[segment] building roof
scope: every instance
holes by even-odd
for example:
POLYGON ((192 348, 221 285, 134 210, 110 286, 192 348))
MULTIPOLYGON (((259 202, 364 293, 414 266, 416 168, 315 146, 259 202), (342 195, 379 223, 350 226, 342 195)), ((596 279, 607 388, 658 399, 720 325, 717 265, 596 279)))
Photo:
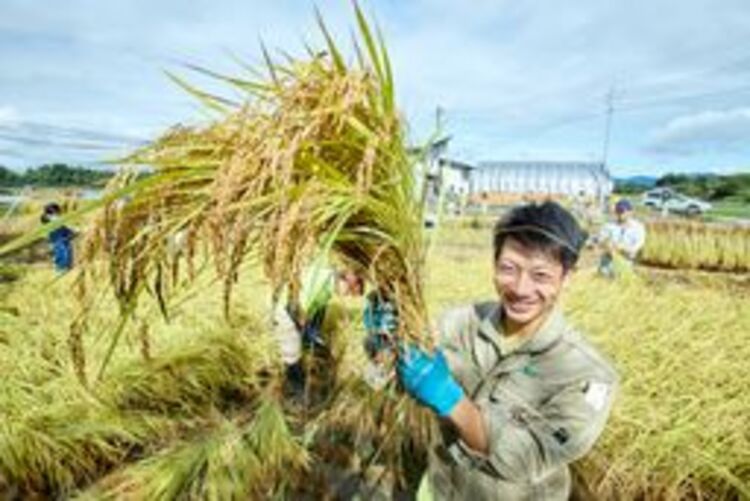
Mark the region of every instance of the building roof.
POLYGON ((562 173, 569 174, 576 172, 588 174, 593 173, 602 174, 610 178, 609 173, 603 163, 599 162, 556 161, 483 161, 478 163, 478 171, 485 171, 498 170, 507 171, 517 171, 521 173, 525 173, 531 171, 549 173, 562 173))
POLYGON ((480 178, 500 176, 507 178, 526 179, 535 178, 580 179, 584 178, 595 179, 601 182, 611 182, 612 178, 603 163, 597 162, 553 161, 487 161, 478 163, 478 167, 472 175, 480 178))
POLYGON ((439 158, 439 165, 444 166, 458 170, 467 171, 471 171, 477 169, 477 167, 473 165, 468 164, 468 163, 446 158, 439 158))
POLYGON ((420 155, 425 154, 426 156, 436 158, 443 154, 447 149, 452 137, 450 134, 436 139, 431 142, 424 145, 407 147, 407 152, 414 155, 420 155))

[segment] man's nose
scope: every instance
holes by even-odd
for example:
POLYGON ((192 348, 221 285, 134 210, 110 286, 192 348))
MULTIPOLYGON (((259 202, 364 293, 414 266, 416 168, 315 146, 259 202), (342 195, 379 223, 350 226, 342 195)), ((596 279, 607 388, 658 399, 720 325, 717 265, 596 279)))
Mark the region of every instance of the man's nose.
POLYGON ((533 284, 531 279, 528 273, 521 271, 515 277, 515 279, 512 284, 512 291, 515 295, 522 296, 526 295, 532 292, 533 288, 533 284))

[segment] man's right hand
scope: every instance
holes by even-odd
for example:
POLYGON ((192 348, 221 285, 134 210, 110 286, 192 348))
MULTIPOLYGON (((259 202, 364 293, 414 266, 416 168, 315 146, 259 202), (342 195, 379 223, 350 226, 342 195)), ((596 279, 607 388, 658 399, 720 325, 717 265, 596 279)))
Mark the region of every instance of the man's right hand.
POLYGON ((412 345, 400 351, 397 370, 401 381, 406 391, 421 404, 430 408, 442 417, 447 417, 464 396, 464 391, 452 375, 442 352, 438 350, 432 356, 412 345))

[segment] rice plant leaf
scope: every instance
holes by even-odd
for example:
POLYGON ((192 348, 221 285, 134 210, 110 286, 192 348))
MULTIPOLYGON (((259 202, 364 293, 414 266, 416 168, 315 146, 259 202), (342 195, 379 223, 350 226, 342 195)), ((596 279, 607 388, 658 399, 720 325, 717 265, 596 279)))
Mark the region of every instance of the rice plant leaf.
POLYGON ((383 60, 384 72, 384 78, 381 84, 381 89, 386 110, 391 111, 395 109, 394 86, 392 68, 385 41, 380 28, 376 26, 377 31, 378 43, 383 60))
POLYGON ((189 69, 196 72, 227 83, 244 91, 254 94, 260 93, 263 94, 271 90, 271 87, 265 84, 244 79, 233 77, 216 72, 203 67, 188 63, 184 63, 184 66, 189 69))
POLYGON ((380 55, 371 30, 365 16, 356 0, 352 0, 353 5, 360 33, 366 45, 370 58, 371 63, 381 83, 385 80, 385 75, 382 64, 380 55))
POLYGON ((96 377, 96 382, 101 382, 103 379, 105 371, 114 353, 116 347, 134 311, 135 311, 136 303, 131 301, 122 313, 117 327, 111 336, 111 339, 102 361, 96 377))
POLYGON ((366 60, 358 40, 356 33, 352 31, 350 32, 351 42, 358 64, 360 68, 366 68, 366 60))
POLYGON ((273 87, 278 90, 281 86, 281 83, 278 77, 276 70, 276 66, 272 60, 268 51, 264 43, 261 40, 261 49, 268 73, 273 83, 273 87))
POLYGON ((232 108, 236 108, 240 105, 237 103, 222 97, 210 94, 195 87, 176 75, 168 71, 165 74, 175 83, 197 99, 208 108, 222 114, 227 114, 232 108))
POLYGON ((344 60, 329 31, 326 26, 322 16, 318 8, 316 6, 315 11, 316 20, 325 39, 327 46, 335 67, 338 72, 343 74, 346 70, 346 66, 344 60))

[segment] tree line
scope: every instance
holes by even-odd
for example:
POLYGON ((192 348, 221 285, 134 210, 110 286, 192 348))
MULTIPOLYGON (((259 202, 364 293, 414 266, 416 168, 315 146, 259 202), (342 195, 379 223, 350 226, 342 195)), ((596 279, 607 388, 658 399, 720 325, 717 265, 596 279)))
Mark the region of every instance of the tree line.
POLYGON ((90 187, 101 186, 115 173, 111 171, 98 170, 77 166, 72 166, 62 163, 46 164, 19 172, 0 165, 0 187, 7 188, 30 186, 39 187, 52 187, 75 186, 90 187))
POLYGON ((728 199, 736 199, 750 203, 750 173, 728 175, 700 175, 668 174, 656 181, 656 186, 670 187, 687 195, 714 201, 728 199))
MULTIPOLYGON (((712 201, 725 200, 735 200, 750 204, 750 173, 744 173, 727 175, 705 174, 683 174, 669 173, 655 180, 655 187, 669 187, 686 195, 712 201)), ((616 192, 627 194, 638 194, 651 188, 642 184, 622 182, 616 185, 616 192)))

